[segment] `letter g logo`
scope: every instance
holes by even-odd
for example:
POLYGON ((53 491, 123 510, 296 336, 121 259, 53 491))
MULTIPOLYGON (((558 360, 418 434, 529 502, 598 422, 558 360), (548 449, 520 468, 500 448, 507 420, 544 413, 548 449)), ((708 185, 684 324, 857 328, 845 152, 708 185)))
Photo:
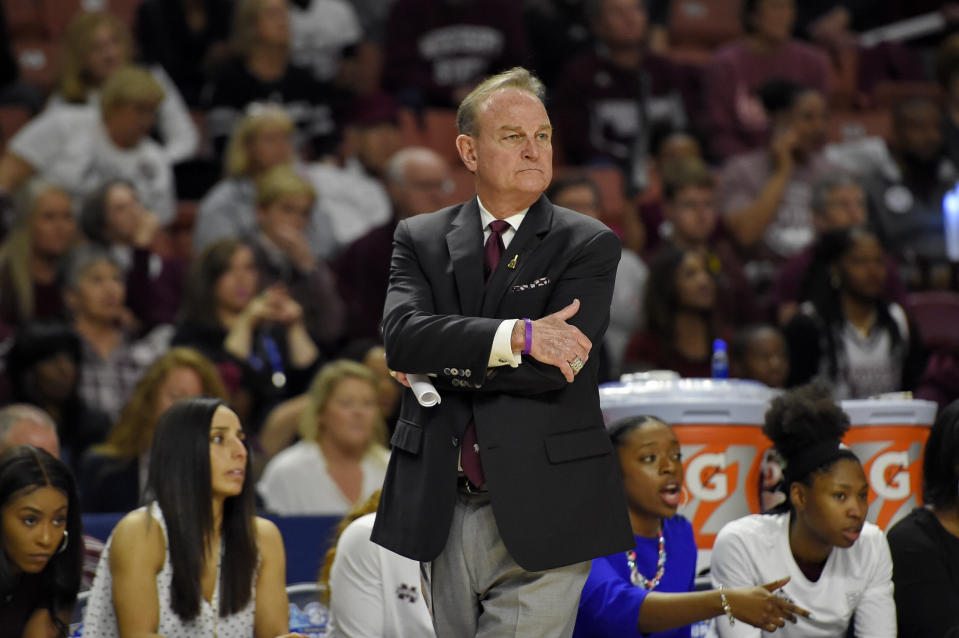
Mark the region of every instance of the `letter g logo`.
POLYGON ((694 497, 705 502, 721 501, 728 496, 728 482, 727 477, 722 471, 726 469, 727 463, 725 454, 715 453, 704 453, 693 458, 689 463, 686 470, 686 481, 687 487, 694 497), (706 477, 704 481, 704 473, 706 473, 706 477))
POLYGON ((902 500, 909 497, 911 490, 910 474, 905 470, 909 464, 909 457, 906 451, 886 452, 876 457, 871 466, 869 474, 869 481, 872 488, 880 497, 890 500, 902 500))

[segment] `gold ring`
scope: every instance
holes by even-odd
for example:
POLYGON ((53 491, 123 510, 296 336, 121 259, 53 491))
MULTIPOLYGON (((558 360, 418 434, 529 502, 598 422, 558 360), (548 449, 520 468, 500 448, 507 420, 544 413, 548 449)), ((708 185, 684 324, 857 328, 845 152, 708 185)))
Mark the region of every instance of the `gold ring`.
POLYGON ((574 360, 569 362, 569 364, 574 373, 578 373, 583 367, 584 363, 581 358, 577 357, 574 360))

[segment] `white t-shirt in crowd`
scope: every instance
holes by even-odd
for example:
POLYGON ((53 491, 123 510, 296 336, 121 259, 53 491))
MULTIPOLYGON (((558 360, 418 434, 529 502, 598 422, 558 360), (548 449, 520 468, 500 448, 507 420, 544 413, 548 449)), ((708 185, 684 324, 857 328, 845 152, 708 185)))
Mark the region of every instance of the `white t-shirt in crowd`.
POLYGON ((434 635, 431 619, 422 594, 419 563, 381 547, 370 540, 375 514, 369 514, 355 520, 344 530, 337 543, 337 549, 330 576, 330 636, 337 638, 360 638, 374 636, 385 638, 426 638, 434 635))
MULTIPOLYGON (((278 454, 268 463, 258 484, 257 488, 267 510, 282 515, 344 515, 356 504, 349 501, 327 471, 324 455, 315 441, 301 440, 278 454)), ((390 453, 384 448, 375 445, 370 448, 361 463, 363 482, 359 503, 366 500, 374 491, 382 487, 390 453)))
POLYGON ((738 621, 732 627, 724 617, 717 618, 716 625, 722 638, 843 638, 854 615, 856 636, 860 638, 895 638, 897 632, 895 604, 893 599, 892 566, 890 551, 883 532, 875 525, 867 522, 855 544, 848 548, 833 548, 817 582, 809 581, 795 562, 789 544, 789 514, 773 515, 750 515, 726 524, 716 538, 711 559, 711 576, 714 588, 722 584, 728 589, 765 584, 788 576, 792 578, 781 590, 791 601, 813 613, 811 618, 797 617, 797 624, 788 623, 776 632, 766 632, 738 621))
POLYGON ((316 79, 327 82, 332 81, 337 73, 344 49, 361 41, 363 34, 356 12, 351 4, 342 0, 313 0, 304 8, 295 3, 289 4, 292 31, 291 54, 295 63, 312 70, 316 79))
POLYGON ((165 225, 173 221, 175 210, 175 195, 172 171, 165 153, 155 141, 145 136, 134 148, 122 149, 113 144, 106 132, 99 111, 82 106, 74 107, 66 106, 42 113, 17 133, 9 144, 10 151, 31 165, 40 177, 64 187, 77 199, 82 199, 111 179, 125 179, 133 184, 143 205, 156 214, 161 224, 165 225))

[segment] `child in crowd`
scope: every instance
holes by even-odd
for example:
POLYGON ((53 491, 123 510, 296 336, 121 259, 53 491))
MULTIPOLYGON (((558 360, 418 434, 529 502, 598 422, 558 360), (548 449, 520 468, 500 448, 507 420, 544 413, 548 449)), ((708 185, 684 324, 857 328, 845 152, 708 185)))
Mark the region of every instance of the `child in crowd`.
POLYGON ((782 388, 788 376, 789 368, 789 355, 786 343, 780 330, 773 326, 765 324, 755 324, 744 328, 737 332, 729 347, 730 376, 734 378, 756 380, 771 388, 782 388))

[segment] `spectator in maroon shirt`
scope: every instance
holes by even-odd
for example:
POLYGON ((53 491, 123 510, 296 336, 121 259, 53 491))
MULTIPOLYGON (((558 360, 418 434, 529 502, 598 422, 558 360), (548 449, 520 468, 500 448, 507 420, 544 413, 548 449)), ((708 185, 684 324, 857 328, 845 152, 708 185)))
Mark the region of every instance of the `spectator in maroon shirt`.
POLYGON ((564 133, 560 142, 568 163, 576 165, 599 164, 616 164, 626 173, 628 185, 636 192, 648 187, 647 164, 652 128, 661 126, 680 127, 686 125, 687 111, 683 98, 684 94, 692 96, 698 93, 689 73, 666 59, 649 53, 646 49, 647 19, 641 0, 602 0, 590 5, 589 20, 600 47, 572 60, 565 68, 555 96, 556 129, 564 133))
MULTIPOLYGON (((813 226, 817 237, 831 231, 865 224, 867 217, 866 196, 862 187, 855 179, 845 173, 829 174, 814 185, 812 199, 813 226)), ((779 325, 785 325, 795 313, 800 302, 805 300, 802 294, 802 282, 812 263, 816 246, 811 245, 783 265, 773 293, 779 325)), ((900 278, 895 260, 888 253, 885 257, 887 271, 885 294, 887 299, 901 304, 905 303, 906 290, 900 278)))
POLYGON ((341 296, 347 304, 347 331, 350 338, 380 338, 380 324, 388 286, 393 234, 398 222, 410 216, 435 211, 450 203, 453 187, 448 163, 432 150, 420 147, 407 147, 394 154, 387 163, 385 178, 394 216, 389 222, 374 229, 355 241, 336 259, 334 266, 341 296))
POLYGON ((666 224, 665 245, 683 249, 694 249, 702 251, 706 256, 710 272, 716 280, 719 293, 718 304, 721 308, 723 316, 735 325, 744 325, 757 320, 759 315, 750 285, 744 274, 742 263, 727 239, 720 235, 716 197, 716 183, 712 173, 702 160, 689 158, 670 162, 665 166, 663 175, 664 197, 663 208, 666 224))
POLYGON ((646 314, 645 329, 634 337, 626 352, 624 371, 658 369, 672 370, 684 377, 710 377, 713 339, 722 335, 718 329, 716 281, 709 269, 706 255, 701 250, 666 248, 651 262, 644 306, 646 314))
POLYGON ((17 204, 19 220, 0 248, 0 321, 14 327, 32 320, 63 318, 64 312, 58 277, 58 270, 77 237, 75 217, 71 200, 65 189, 36 178, 20 189, 17 204))
POLYGON ((137 325, 135 331, 145 333, 160 323, 172 323, 179 306, 185 266, 175 260, 162 258, 150 248, 159 227, 157 216, 142 206, 133 184, 123 179, 110 180, 86 198, 81 207, 80 222, 87 239, 108 249, 123 270, 128 292, 126 303, 137 325))
POLYGON ((454 108, 479 80, 496 72, 524 64, 527 56, 527 42, 522 16, 522 3, 514 0, 395 0, 388 19, 385 52, 386 67, 383 77, 387 89, 398 96, 403 103, 415 107, 431 107, 454 108))
POLYGON ((826 94, 829 65, 826 55, 812 46, 791 37, 796 14, 795 0, 744 0, 742 16, 746 36, 719 49, 713 56, 706 73, 706 99, 713 154, 724 158, 762 146, 768 138, 769 121, 755 90, 773 78, 787 79, 826 94))

